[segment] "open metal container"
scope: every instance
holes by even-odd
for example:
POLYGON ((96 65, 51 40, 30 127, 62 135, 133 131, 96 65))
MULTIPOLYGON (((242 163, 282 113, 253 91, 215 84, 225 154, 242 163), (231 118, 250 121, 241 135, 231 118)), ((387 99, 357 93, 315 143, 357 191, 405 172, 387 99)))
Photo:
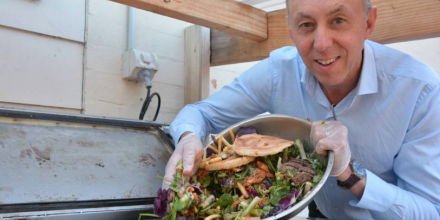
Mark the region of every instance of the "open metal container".
POLYGON ((52 220, 65 219, 137 219, 140 213, 153 213, 152 204, 163 181, 156 175, 164 175, 165 166, 174 148, 173 143, 166 133, 167 128, 166 124, 133 120, 57 113, 0 108, 0 219, 48 219, 52 220))
MULTIPOLYGON (((260 134, 273 136, 288 140, 293 140, 300 139, 304 146, 304 150, 308 153, 314 152, 314 148, 310 142, 310 137, 311 123, 304 119, 296 118, 291 116, 272 114, 267 114, 254 117, 231 126, 219 133, 231 143, 231 138, 228 131, 231 130, 236 134, 239 128, 251 126, 256 128, 258 134, 260 134)), ((320 181, 312 190, 308 196, 307 196, 290 208, 273 217, 266 218, 266 220, 285 219, 290 219, 297 215, 310 203, 322 187, 329 176, 334 160, 334 154, 332 151, 325 157, 315 153, 312 157, 327 161, 327 166, 322 179, 320 181)), ((211 144, 212 140, 208 143, 211 144)))

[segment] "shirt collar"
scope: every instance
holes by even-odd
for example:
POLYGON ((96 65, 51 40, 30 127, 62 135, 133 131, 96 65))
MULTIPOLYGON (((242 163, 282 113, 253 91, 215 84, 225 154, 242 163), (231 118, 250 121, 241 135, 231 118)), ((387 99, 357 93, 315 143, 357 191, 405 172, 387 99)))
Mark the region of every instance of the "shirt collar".
MULTIPOLYGON (((361 73, 358 84, 355 90, 357 90, 357 95, 363 95, 377 93, 378 89, 378 83, 377 78, 376 65, 373 51, 370 45, 368 45, 366 40, 364 44, 363 57, 363 63, 361 73)), ((306 85, 307 90, 312 97, 316 96, 315 90, 316 91, 318 83, 317 80, 309 70, 306 67, 300 81, 306 85)))
POLYGON ((357 95, 363 95, 377 93, 378 91, 378 82, 376 68, 377 70, 373 51, 370 45, 366 41, 364 45, 364 57, 363 64, 361 74, 358 85, 358 90, 357 95))

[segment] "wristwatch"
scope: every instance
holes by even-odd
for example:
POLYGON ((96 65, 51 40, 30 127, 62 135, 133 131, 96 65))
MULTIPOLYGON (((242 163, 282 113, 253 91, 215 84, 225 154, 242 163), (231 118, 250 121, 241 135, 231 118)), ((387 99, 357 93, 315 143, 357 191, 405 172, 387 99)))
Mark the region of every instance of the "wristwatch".
POLYGON ((348 190, 354 186, 357 182, 366 176, 366 171, 364 167, 357 161, 353 159, 349 164, 350 168, 351 166, 352 173, 349 178, 345 181, 343 182, 338 180, 337 183, 337 185, 343 189, 348 190))

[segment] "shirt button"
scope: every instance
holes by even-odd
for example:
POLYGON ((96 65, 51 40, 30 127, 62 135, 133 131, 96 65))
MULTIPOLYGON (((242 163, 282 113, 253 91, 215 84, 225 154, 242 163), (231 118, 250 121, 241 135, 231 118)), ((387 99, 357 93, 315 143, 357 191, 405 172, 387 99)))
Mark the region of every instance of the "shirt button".
POLYGON ((339 207, 335 207, 335 211, 338 211, 339 209, 339 207))
POLYGON ((332 186, 333 188, 334 184, 333 182, 332 182, 330 182, 330 186, 332 186))

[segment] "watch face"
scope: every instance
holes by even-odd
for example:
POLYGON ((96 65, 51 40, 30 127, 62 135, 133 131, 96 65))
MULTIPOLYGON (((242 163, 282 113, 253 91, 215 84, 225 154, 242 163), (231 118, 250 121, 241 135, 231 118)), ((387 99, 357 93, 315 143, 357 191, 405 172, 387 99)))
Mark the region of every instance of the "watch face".
POLYGON ((362 165, 358 162, 357 161, 353 161, 352 164, 353 173, 360 178, 363 178, 366 174, 366 172, 362 165))

